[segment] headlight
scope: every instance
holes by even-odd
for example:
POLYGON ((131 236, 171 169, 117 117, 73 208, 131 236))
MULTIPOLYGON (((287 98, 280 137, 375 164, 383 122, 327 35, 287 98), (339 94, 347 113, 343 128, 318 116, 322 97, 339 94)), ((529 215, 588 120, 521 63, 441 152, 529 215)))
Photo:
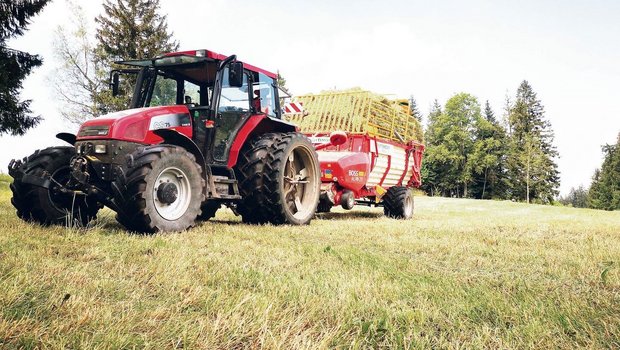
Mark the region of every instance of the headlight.
POLYGON ((99 144, 101 145, 96 145, 94 146, 94 150, 95 154, 105 154, 107 151, 106 145, 104 144, 99 144))

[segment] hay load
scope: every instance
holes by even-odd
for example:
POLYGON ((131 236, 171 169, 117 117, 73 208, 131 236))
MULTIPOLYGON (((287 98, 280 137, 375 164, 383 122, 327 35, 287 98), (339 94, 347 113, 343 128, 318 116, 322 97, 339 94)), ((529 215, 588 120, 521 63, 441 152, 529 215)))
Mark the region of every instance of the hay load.
POLYGON ((389 100, 384 96, 360 89, 326 91, 316 94, 296 96, 292 102, 299 102, 303 105, 304 113, 287 113, 285 116, 287 120, 299 126, 304 133, 320 133, 339 130, 357 134, 367 134, 401 143, 412 141, 423 142, 423 135, 422 128, 418 120, 408 113, 408 102, 404 100, 389 100))

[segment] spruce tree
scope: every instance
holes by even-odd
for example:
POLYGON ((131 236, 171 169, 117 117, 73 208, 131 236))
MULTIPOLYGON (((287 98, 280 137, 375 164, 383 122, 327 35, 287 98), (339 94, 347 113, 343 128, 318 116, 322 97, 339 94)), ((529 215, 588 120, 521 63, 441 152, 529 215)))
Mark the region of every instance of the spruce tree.
POLYGON ((421 124, 422 121, 422 115, 418 108, 417 103, 413 95, 411 95, 409 99, 409 107, 410 115, 415 117, 421 124))
POLYGON ((106 0, 103 5, 104 13, 97 17, 96 21, 99 25, 96 33, 98 53, 105 59, 111 60, 120 59, 141 59, 154 57, 161 54, 177 50, 179 45, 173 38, 173 34, 168 31, 166 16, 158 13, 160 7, 159 0, 106 0))
POLYGON ((528 82, 524 80, 518 88, 515 101, 510 108, 508 119, 510 134, 510 148, 507 161, 512 197, 529 203, 532 200, 543 203, 551 203, 558 192, 559 182, 559 174, 555 160, 559 156, 553 143, 554 135, 549 121, 545 119, 544 107, 528 82))
POLYGON ((488 100, 486 100, 484 112, 484 116, 488 122, 493 123, 491 124, 496 124, 497 122, 495 115, 490 105, 488 100))
POLYGON ((31 101, 27 100, 20 101, 19 95, 22 88, 23 80, 31 73, 32 69, 41 65, 43 61, 39 56, 11 49, 6 46, 6 41, 17 36, 22 36, 30 22, 30 18, 40 12, 50 0, 19 0, 15 1, 0 1, 0 135, 7 133, 14 135, 22 135, 29 129, 35 126, 41 121, 41 117, 31 115, 30 105, 31 101))
MULTIPOLYGON (((100 75, 100 79, 107 79, 107 71, 113 67, 113 62, 117 60, 142 59, 155 57, 164 53, 178 50, 179 44, 173 38, 173 34, 168 31, 166 16, 158 13, 160 7, 159 0, 105 0, 103 5, 104 13, 94 19, 98 25, 96 33, 97 44, 95 51, 95 59, 99 61, 103 71, 100 75)), ((125 95, 113 99, 108 89, 101 90, 96 98, 104 113, 127 108, 130 100, 131 86, 135 81, 129 77, 120 87, 125 95)))
POLYGON ((602 147, 605 156, 601 168, 596 170, 590 190, 589 189, 590 201, 589 206, 596 209, 613 210, 620 210, 620 132, 616 145, 606 145, 602 147))

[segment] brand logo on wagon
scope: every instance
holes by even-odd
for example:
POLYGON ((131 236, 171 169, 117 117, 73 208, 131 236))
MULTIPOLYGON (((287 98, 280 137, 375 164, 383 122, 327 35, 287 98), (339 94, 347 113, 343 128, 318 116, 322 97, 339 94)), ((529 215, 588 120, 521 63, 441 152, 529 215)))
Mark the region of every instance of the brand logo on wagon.
POLYGON ((364 181, 365 171, 357 170, 348 170, 348 176, 350 177, 350 181, 355 182, 362 182, 364 181))
POLYGON ((364 171, 356 170, 349 170, 348 173, 349 176, 365 176, 365 172, 364 171))

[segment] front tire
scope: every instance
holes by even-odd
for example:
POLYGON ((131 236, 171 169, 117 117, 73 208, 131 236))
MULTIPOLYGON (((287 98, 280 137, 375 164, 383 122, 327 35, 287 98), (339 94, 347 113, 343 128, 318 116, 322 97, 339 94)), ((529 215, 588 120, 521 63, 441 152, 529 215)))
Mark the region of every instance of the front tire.
POLYGON ((412 218, 414 209, 414 199, 412 191, 406 187, 398 186, 394 186, 389 188, 383 198, 384 215, 391 218, 408 220, 412 218))
POLYGON ((16 209, 18 217, 29 222, 34 222, 44 225, 86 226, 91 220, 95 219, 100 206, 95 199, 82 194, 61 192, 62 186, 66 185, 71 178, 70 161, 75 155, 75 149, 71 147, 51 147, 39 150, 23 160, 21 164, 10 170, 15 179, 10 186, 13 195, 11 202, 16 209), (24 182, 24 176, 50 180, 47 188, 24 182))
POLYGON ((176 231, 183 231, 195 225, 195 220, 201 212, 201 204, 204 200, 203 190, 206 183, 201 175, 202 169, 196 162, 194 156, 182 147, 170 145, 158 145, 141 148, 133 154, 133 164, 127 172, 124 183, 117 185, 124 189, 122 197, 114 199, 120 209, 116 219, 127 228, 134 231, 149 233, 176 231))

